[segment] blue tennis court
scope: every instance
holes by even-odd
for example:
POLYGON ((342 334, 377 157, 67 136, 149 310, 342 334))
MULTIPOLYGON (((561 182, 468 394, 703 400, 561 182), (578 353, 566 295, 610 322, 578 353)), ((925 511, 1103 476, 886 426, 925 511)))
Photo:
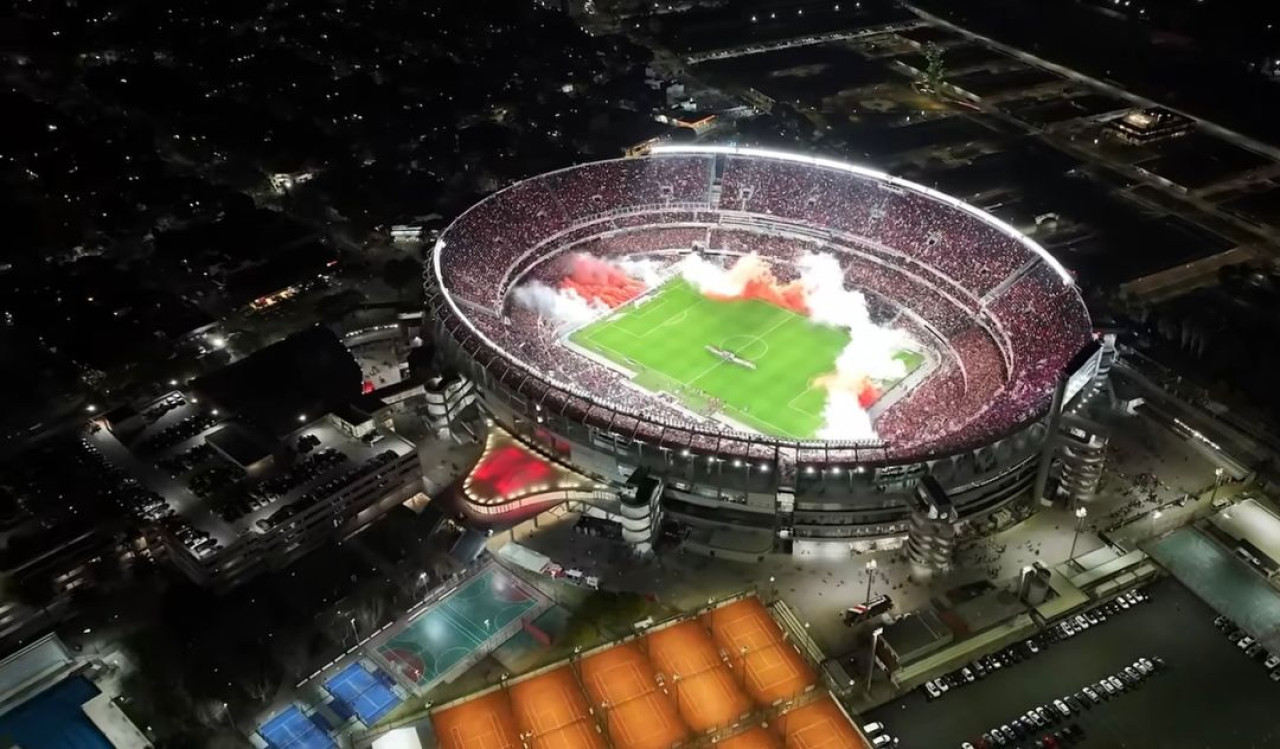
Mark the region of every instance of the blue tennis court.
POLYGON ((336 744, 325 731, 320 728, 310 717, 304 715, 297 706, 292 706, 261 725, 258 732, 273 749, 336 749, 336 744))
POLYGON ((401 698, 395 694, 389 677, 380 672, 371 672, 359 661, 353 663, 325 682, 325 687, 337 700, 346 704, 366 726, 371 725, 401 702, 401 698))

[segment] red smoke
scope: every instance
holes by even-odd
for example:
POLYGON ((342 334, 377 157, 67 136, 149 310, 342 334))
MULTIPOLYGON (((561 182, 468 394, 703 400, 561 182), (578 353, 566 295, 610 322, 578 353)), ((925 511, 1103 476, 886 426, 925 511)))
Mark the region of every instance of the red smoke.
POLYGON ((737 293, 729 294, 707 290, 706 297, 717 300, 756 299, 790 310, 807 317, 810 312, 807 300, 807 293, 802 281, 797 280, 784 284, 777 279, 769 265, 756 255, 752 254, 740 257, 728 271, 728 278, 732 286, 741 289, 737 293))
POLYGON ((570 273, 560 283, 560 289, 574 291, 584 299, 591 303, 601 303, 611 308, 615 308, 633 299, 645 291, 646 287, 643 282, 632 277, 617 266, 589 255, 577 254, 572 257, 570 273))
POLYGON ((864 410, 868 408, 880 398, 882 391, 870 378, 865 375, 852 376, 836 372, 816 377, 814 384, 825 388, 830 392, 841 391, 856 395, 859 404, 864 410))

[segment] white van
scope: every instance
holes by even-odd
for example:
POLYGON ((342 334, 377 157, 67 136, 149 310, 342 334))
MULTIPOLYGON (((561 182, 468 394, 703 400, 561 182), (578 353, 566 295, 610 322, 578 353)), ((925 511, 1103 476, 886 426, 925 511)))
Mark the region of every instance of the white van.
POLYGON ((883 723, 877 722, 872 722, 864 725, 862 728, 865 735, 871 736, 885 729, 883 723))

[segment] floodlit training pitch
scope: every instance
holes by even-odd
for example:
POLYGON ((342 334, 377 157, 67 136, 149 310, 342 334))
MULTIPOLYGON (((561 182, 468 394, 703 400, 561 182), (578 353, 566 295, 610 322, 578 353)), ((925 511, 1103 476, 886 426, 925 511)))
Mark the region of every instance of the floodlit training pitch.
MULTIPOLYGON (((570 334, 569 341, 631 373, 633 382, 649 391, 666 393, 680 400, 685 407, 702 414, 716 412, 762 433, 790 439, 813 439, 823 425, 827 393, 815 380, 834 371, 836 359, 850 341, 847 330, 813 322, 797 312, 757 299, 716 300, 703 295, 684 279, 676 278, 655 291, 570 334), (712 352, 711 347, 733 355, 738 362, 712 352)), ((904 348, 895 355, 905 364, 908 375, 925 362, 922 353, 904 348)), ((897 381, 876 383, 884 392, 896 385, 897 381)))

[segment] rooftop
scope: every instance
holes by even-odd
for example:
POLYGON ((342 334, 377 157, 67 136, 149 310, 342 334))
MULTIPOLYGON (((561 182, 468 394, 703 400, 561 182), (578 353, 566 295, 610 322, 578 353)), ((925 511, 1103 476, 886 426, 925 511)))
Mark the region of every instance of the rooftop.
POLYGON ((171 394, 139 410, 153 420, 141 426, 125 430, 100 429, 86 436, 107 459, 143 484, 162 506, 132 508, 158 519, 166 514, 164 507, 196 532, 226 547, 243 534, 268 530, 273 515, 293 503, 336 491, 352 474, 389 451, 398 457, 414 451, 413 445, 396 435, 385 435, 374 444, 351 437, 334 427, 323 411, 288 432, 273 438, 238 418, 195 397, 171 394))
POLYGON ((360 394, 362 378, 359 366, 336 334, 324 327, 316 326, 290 336, 212 374, 196 380, 192 387, 197 393, 274 436, 283 436, 296 430, 299 425, 331 411, 360 394))

